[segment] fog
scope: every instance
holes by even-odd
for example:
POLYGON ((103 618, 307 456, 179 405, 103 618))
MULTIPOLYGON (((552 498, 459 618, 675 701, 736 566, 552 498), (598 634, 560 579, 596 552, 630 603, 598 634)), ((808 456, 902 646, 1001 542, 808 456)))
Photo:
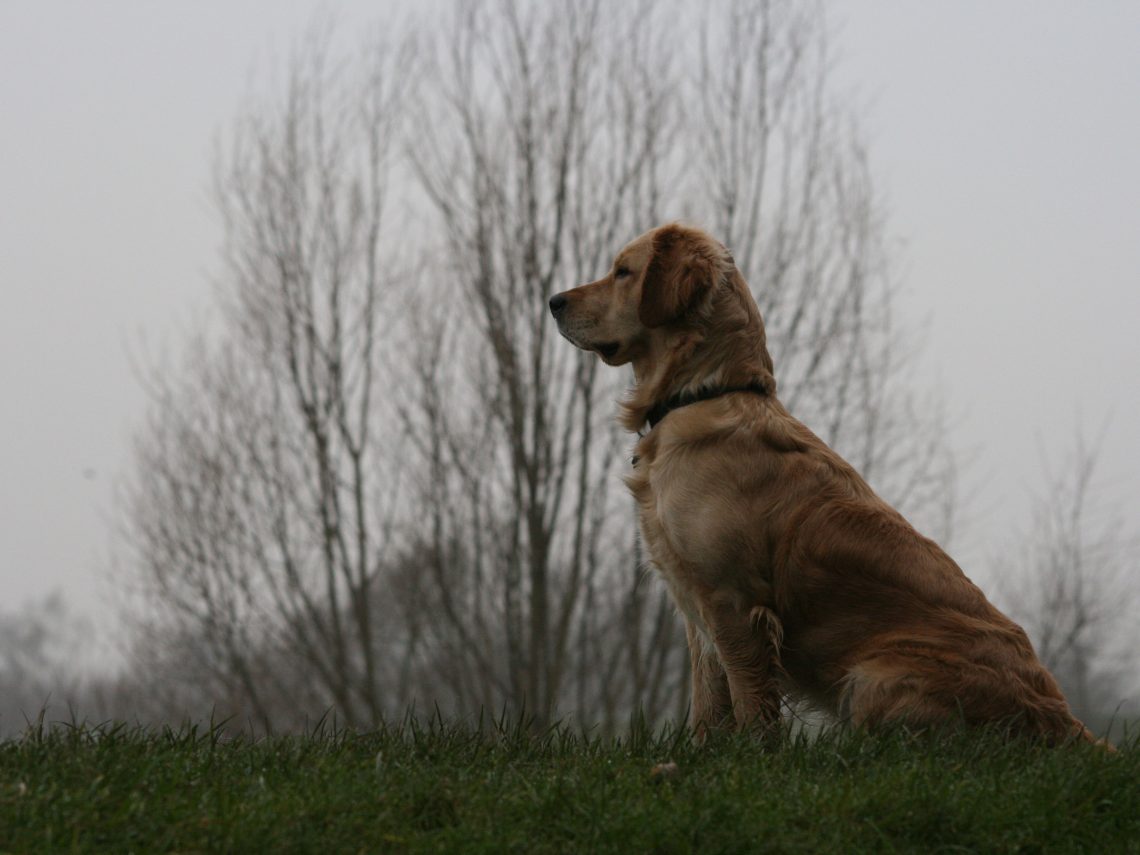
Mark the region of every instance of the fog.
MULTIPOLYGON (((951 443, 961 454, 959 517, 950 549, 969 574, 980 575, 1028 524, 1031 494, 1041 487, 1041 457, 1064 458, 1078 426, 1104 439, 1096 506, 1135 527, 1140 500, 1140 396, 1134 379, 1140 359, 1140 175, 1140 7, 1126 4, 899 2, 831 3, 836 72, 869 133, 868 157, 890 214, 902 328, 921 331, 924 348, 916 358, 921 383, 943 389, 951 443)), ((114 631, 108 578, 116 491, 147 402, 137 367, 176 358, 187 334, 208 317, 222 231, 208 194, 215 141, 251 90, 265 85, 322 3, 245 3, 230 7, 111 2, 96 4, 41 3, 0 5, 0 383, 4 416, 0 430, 0 603, 8 612, 57 590, 105 634, 114 631)), ((397 11, 362 2, 337 6, 342 28, 371 26, 397 11)))

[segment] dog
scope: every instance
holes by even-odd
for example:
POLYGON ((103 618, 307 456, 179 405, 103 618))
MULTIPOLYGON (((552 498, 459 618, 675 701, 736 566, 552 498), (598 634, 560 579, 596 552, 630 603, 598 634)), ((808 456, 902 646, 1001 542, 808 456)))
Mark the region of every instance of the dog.
POLYGON ((1039 660, 1024 630, 992 605, 945 552, 872 491, 860 474, 781 405, 759 308, 727 248, 701 230, 671 223, 647 232, 622 248, 605 277, 553 296, 548 303, 562 336, 612 367, 632 363, 634 384, 620 411, 623 427, 641 434, 626 482, 637 502, 643 540, 685 622, 692 669, 690 724, 701 739, 712 729, 732 728, 770 733, 780 727, 784 697, 799 697, 854 725, 873 728, 895 723, 920 729, 950 724, 994 725, 1053 744, 1094 738, 1071 712, 1055 679, 1039 660))

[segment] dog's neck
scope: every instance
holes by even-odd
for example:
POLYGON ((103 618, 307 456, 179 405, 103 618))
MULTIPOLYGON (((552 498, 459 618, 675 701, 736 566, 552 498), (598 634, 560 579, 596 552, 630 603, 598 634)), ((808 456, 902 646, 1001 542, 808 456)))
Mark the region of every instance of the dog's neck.
POLYGON ((660 414, 671 409, 670 402, 709 397, 709 392, 745 389, 763 390, 772 397, 776 391, 771 359, 766 350, 763 330, 758 321, 727 330, 691 331, 673 337, 666 353, 650 351, 649 355, 633 362, 635 383, 630 395, 622 404, 621 422, 626 429, 638 433, 647 422, 651 413, 660 414))

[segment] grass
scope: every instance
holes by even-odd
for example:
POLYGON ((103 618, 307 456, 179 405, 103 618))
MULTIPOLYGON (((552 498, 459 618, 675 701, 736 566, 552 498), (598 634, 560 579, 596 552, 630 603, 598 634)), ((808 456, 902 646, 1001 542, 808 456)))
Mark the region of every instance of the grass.
POLYGON ((1114 755, 1085 745, 1049 750, 978 733, 919 738, 900 732, 876 736, 838 731, 813 739, 791 739, 774 751, 741 737, 721 737, 700 748, 681 735, 652 735, 637 727, 623 740, 601 739, 558 727, 538 736, 514 726, 479 733, 459 726, 407 724, 370 733, 330 732, 255 740, 225 739, 217 728, 150 731, 125 726, 33 728, 23 738, 0 744, 0 851, 23 852, 361 852, 964 852, 1140 852, 1140 753, 1133 743, 1114 755), (654 764, 671 759, 678 767, 672 776, 653 775, 654 764))

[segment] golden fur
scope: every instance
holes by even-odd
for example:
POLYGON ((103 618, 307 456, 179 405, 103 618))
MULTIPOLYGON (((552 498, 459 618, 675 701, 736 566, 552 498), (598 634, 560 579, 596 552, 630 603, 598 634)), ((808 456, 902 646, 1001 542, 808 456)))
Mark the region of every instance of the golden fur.
POLYGON ((768 392, 737 391, 676 408, 640 439, 628 485, 638 503, 644 540, 686 623, 692 666, 691 725, 699 732, 726 724, 767 730, 779 721, 782 695, 801 695, 853 724, 998 723, 1053 743, 1091 736, 1070 711, 1054 678, 1039 661, 1024 631, 994 607, 945 552, 875 494, 857 472, 780 404, 759 309, 727 249, 702 231, 673 224, 647 232, 622 249, 606 277, 555 296, 550 303, 563 335, 580 348, 594 350, 610 365, 632 363, 636 382, 623 406, 622 423, 631 431, 641 430, 652 407, 682 392, 748 386, 768 392))

